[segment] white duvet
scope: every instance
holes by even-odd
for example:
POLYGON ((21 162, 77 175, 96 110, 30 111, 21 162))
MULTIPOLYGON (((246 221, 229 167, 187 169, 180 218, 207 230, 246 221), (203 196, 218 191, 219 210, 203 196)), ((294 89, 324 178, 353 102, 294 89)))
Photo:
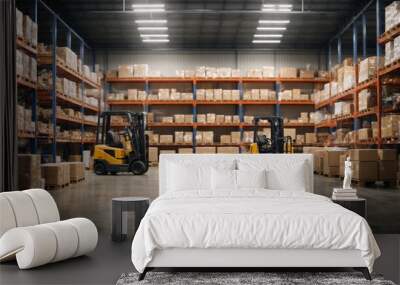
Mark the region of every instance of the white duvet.
POLYGON ((369 226, 362 217, 332 202, 328 198, 310 193, 295 191, 281 191, 249 189, 231 192, 208 193, 195 191, 173 192, 162 195, 154 201, 142 221, 134 238, 132 246, 132 261, 136 269, 141 273, 152 258, 155 249, 178 248, 231 248, 316 249, 355 249, 360 250, 367 267, 372 271, 374 260, 380 256, 380 252, 369 226))

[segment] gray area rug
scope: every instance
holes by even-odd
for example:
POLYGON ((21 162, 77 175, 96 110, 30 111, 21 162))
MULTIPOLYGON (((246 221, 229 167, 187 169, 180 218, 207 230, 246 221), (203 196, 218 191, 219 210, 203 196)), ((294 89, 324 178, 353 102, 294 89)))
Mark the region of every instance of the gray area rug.
POLYGON ((195 284, 211 284, 215 285, 250 284, 285 285, 311 284, 338 285, 356 285, 360 284, 377 285, 396 285, 393 282, 385 280, 380 276, 374 276, 372 281, 366 280, 361 273, 355 272, 321 272, 317 273, 305 272, 281 272, 277 273, 269 272, 264 273, 260 272, 214 272, 152 272, 148 272, 144 280, 138 282, 138 273, 133 273, 123 274, 115 285, 137 285, 155 284, 159 285, 168 284, 174 285, 195 284))

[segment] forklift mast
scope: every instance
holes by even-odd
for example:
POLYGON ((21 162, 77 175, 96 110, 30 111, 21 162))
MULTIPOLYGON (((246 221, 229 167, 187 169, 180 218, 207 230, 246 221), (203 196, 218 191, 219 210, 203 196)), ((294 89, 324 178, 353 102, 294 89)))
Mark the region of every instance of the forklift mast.
POLYGON ((285 140, 284 136, 283 119, 282 117, 272 116, 267 116, 265 117, 255 117, 254 142, 258 142, 258 134, 259 124, 260 120, 266 120, 270 123, 271 131, 271 147, 269 151, 267 152, 274 153, 284 153, 284 148, 285 140))

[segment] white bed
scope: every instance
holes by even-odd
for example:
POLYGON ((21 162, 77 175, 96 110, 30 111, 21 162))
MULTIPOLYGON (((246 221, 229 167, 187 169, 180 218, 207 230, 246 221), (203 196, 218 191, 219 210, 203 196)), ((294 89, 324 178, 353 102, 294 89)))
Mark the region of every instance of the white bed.
POLYGON ((364 269, 363 273, 367 278, 372 270, 374 261, 381 254, 366 220, 356 214, 332 202, 328 198, 313 194, 313 168, 311 155, 187 155, 161 155, 159 170, 160 197, 153 202, 141 223, 132 243, 132 262, 143 278, 148 269, 156 267, 239 267, 351 267, 364 269), (265 176, 268 185, 262 188, 257 184, 265 176), (230 177, 234 177, 235 187, 230 185, 230 177), (216 185, 208 180, 219 180, 216 185))

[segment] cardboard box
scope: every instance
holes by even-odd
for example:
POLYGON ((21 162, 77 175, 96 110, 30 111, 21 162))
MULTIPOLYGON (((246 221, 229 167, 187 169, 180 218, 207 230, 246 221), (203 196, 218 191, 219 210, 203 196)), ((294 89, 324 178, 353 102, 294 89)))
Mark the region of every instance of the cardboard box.
POLYGON ((232 135, 221 135, 220 138, 220 143, 223 144, 230 144, 232 143, 231 136, 232 135))
POLYGON ((173 123, 174 119, 173 117, 169 116, 164 116, 163 118, 162 116, 161 122, 164 123, 173 123))
POLYGON ((362 128, 357 131, 358 133, 358 139, 361 141, 366 141, 372 138, 372 129, 370 128, 362 128))
POLYGON ((121 78, 128 78, 133 77, 134 73, 133 65, 119 65, 118 68, 118 77, 121 78))
POLYGON ((296 78, 297 76, 297 68, 291 67, 283 67, 279 69, 281 70, 280 71, 279 76, 282 78, 296 78))
POLYGON ((163 154, 174 154, 177 152, 174 150, 160 150, 160 155, 163 154))
POLYGON ((16 9, 16 33, 17 37, 19 37, 23 38, 24 34, 23 25, 23 14, 20 10, 16 9))
POLYGON ((42 185, 42 179, 40 163, 41 163, 41 156, 34 154, 17 154, 18 162, 18 189, 23 190, 33 188, 40 188, 42 185))
POLYGON ((45 185, 48 186, 54 187, 55 186, 62 186, 70 183, 70 180, 69 165, 65 163, 48 163, 46 164, 42 164, 41 167, 42 172, 42 176, 45 180, 45 185))
POLYGON ((82 156, 80 155, 69 155, 68 157, 68 161, 71 162, 81 162, 82 160, 82 156))
POLYGON ((238 154, 239 152, 239 147, 217 147, 217 153, 234 154, 238 154))
POLYGON ((173 142, 173 135, 160 135, 159 138, 160 144, 172 144, 173 142))
POLYGON ((208 113, 207 116, 207 123, 212 124, 216 122, 216 114, 210 113, 208 113))
POLYGON ((185 115, 181 114, 176 114, 175 113, 174 118, 175 123, 185 123, 185 115))
POLYGON ((378 166, 377 161, 352 161, 352 165, 353 177, 354 180, 363 181, 377 181, 378 179, 378 166))
POLYGON ((397 159, 397 150, 395 149, 379 149, 377 150, 378 158, 379 160, 384 161, 396 161, 397 159))
POLYGON ((301 79, 302 78, 314 78, 315 74, 315 71, 313 70, 309 70, 301 69, 299 73, 301 79))
POLYGON ((178 151, 178 153, 183 154, 191 154, 193 153, 193 149, 191 148, 179 148, 178 151))
POLYGON ((69 167, 70 181, 76 182, 81 180, 85 178, 84 167, 83 163, 81 162, 68 162, 67 164, 69 167))
POLYGON ((344 164, 346 160, 348 155, 346 154, 348 153, 343 153, 345 154, 341 154, 339 160, 339 175, 340 177, 344 177, 344 164))
POLYGON ((314 163, 314 171, 317 173, 323 173, 324 163, 324 154, 325 150, 317 150, 313 153, 314 163))
POLYGON ((351 149, 350 151, 349 149, 350 157, 351 161, 377 161, 378 159, 378 154, 376 149, 351 149))
POLYGON ((214 142, 214 132, 212 131, 206 131, 202 132, 202 143, 205 144, 213 144, 214 142))
POLYGON ((231 132, 231 143, 236 144, 240 144, 241 142, 241 133, 239 132, 231 132))
POLYGON ((184 115, 184 122, 187 123, 193 123, 193 115, 184 115))
POLYGON ((212 154, 216 153, 216 147, 196 147, 195 150, 196 153, 203 154, 212 154))
POLYGON ((149 162, 158 162, 158 148, 156 147, 149 147, 148 152, 149 150, 149 162))
POLYGON ((284 136, 287 137, 285 136, 289 136, 293 139, 297 138, 296 137, 296 129, 294 128, 284 128, 284 136))
POLYGON ((325 175, 332 176, 337 176, 339 175, 339 171, 340 165, 339 166, 340 160, 340 155, 344 154, 344 151, 324 151, 323 156, 323 172, 325 175))
POLYGON ((198 114, 197 117, 197 123, 204 124, 205 124, 207 120, 207 116, 204 114, 198 114))
POLYGON ((378 161, 378 168, 379 178, 378 176, 379 181, 395 181, 397 177, 398 164, 396 160, 381 160, 383 161, 378 161))
POLYGON ((175 137, 175 143, 178 144, 183 144, 184 142, 184 132, 182 131, 175 131, 174 135, 175 137))
POLYGON ((315 133, 305 133, 305 140, 306 144, 315 144, 317 141, 317 137, 315 133))

